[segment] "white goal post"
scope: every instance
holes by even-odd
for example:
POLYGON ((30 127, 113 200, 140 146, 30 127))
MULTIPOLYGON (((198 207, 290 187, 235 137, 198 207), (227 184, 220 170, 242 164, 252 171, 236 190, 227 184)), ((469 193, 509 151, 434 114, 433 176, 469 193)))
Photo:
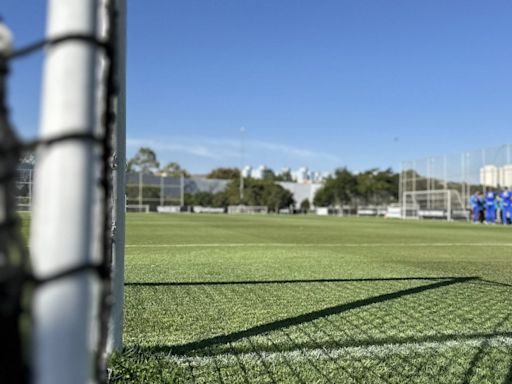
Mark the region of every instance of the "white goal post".
MULTIPOLYGON (((93 228, 96 224, 92 207, 95 194, 97 160, 94 155, 95 147, 93 141, 69 141, 40 150, 37 156, 37 166, 35 174, 31 248, 34 276, 43 279, 76 266, 90 263, 95 251, 93 228), (75 180, 67 186, 68 180, 75 180)), ((99 300, 93 292, 99 292, 98 282, 91 270, 80 275, 55 281, 38 289, 33 300, 34 331, 32 336, 33 350, 33 374, 37 384, 86 383, 91 379, 92 356, 90 336, 93 332, 92 321, 94 310, 99 300)), ((44 67, 42 114, 40 137, 47 138, 78 131, 86 134, 93 134, 97 123, 96 86, 98 76, 96 62, 98 48, 94 45, 76 41, 48 47, 44 67)), ((47 35, 49 39, 74 34, 98 36, 98 6, 96 1, 68 0, 49 0, 47 35)))
POLYGON ((147 204, 138 205, 138 204, 133 205, 129 204, 131 205, 126 205, 126 212, 139 213, 149 213, 150 211, 150 206, 147 204))
POLYGON ((55 384, 104 382, 106 377, 105 355, 122 346, 122 315, 124 235, 124 179, 125 151, 124 88, 125 0, 48 0, 47 40, 43 76, 40 139, 45 144, 37 148, 31 228, 31 257, 35 280, 41 282, 34 291, 32 308, 33 320, 31 366, 33 382, 39 384, 55 384))
POLYGON ((433 219, 456 220, 468 220, 469 216, 469 212, 466 207, 465 203, 457 190, 444 189, 442 190, 437 190, 409 191, 403 192, 402 199, 402 218, 407 219, 433 219))
POLYGON ((127 34, 127 7, 126 0, 114 0, 113 2, 117 16, 116 31, 116 47, 115 74, 117 78, 118 91, 114 106, 116 113, 116 117, 113 144, 114 155, 113 186, 113 237, 112 292, 113 300, 111 314, 111 320, 109 332, 109 339, 107 345, 107 353, 121 350, 123 345, 124 283, 125 222, 126 202, 125 180, 126 174, 126 56, 127 34))

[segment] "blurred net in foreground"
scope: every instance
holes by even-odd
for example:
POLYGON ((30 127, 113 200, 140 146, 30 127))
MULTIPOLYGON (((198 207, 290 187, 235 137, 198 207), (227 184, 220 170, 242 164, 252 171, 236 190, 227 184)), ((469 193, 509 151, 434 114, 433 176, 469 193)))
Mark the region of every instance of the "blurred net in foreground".
POLYGON ((0 333, 7 348, 2 348, 0 354, 0 374, 4 382, 28 383, 107 382, 105 354, 110 325, 112 248, 113 170, 116 164, 113 149, 116 118, 116 100, 119 89, 116 67, 118 15, 115 1, 84 1, 72 0, 65 2, 49 1, 48 38, 19 49, 11 49, 8 28, 0 22, 0 333), (14 61, 42 50, 46 50, 42 127, 39 137, 30 141, 20 140, 9 117, 7 85, 10 68, 14 61), (30 254, 20 230, 21 223, 16 212, 16 189, 28 187, 26 206, 32 204, 32 169, 23 184, 16 184, 19 158, 26 152, 36 153, 35 181, 30 254), (70 184, 67 188, 52 176, 63 169, 63 177, 70 184))

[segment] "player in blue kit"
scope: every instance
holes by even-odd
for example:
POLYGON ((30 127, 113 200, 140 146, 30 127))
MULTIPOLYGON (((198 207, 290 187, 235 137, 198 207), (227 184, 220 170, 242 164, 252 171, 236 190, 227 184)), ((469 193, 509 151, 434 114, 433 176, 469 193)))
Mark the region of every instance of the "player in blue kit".
POLYGON ((501 197, 502 213, 502 221, 505 225, 509 224, 509 219, 512 219, 512 194, 508 189, 506 186, 500 196, 501 197))
POLYGON ((494 224, 496 220, 496 195, 494 191, 490 191, 486 193, 485 198, 485 214, 486 224, 494 224))
POLYGON ((501 224, 502 216, 502 209, 501 198, 499 193, 497 193, 496 196, 495 204, 496 208, 496 222, 500 222, 501 224))
POLYGON ((480 213, 482 208, 482 204, 481 195, 480 191, 476 191, 470 198, 470 204, 472 211, 473 219, 473 223, 476 224, 479 222, 480 213))

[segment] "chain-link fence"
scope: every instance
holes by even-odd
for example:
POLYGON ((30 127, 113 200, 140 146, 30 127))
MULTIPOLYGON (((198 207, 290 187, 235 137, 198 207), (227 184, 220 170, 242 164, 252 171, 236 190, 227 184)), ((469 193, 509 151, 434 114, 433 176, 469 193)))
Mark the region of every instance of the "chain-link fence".
POLYGON ((25 166, 23 165, 17 168, 16 190, 17 210, 20 211, 30 211, 32 204, 33 180, 33 170, 32 166, 25 166))
MULTIPOLYGON (((159 207, 166 207, 165 212, 172 212, 179 211, 178 207, 184 207, 190 205, 202 205, 195 201, 191 201, 190 197, 198 193, 210 193, 214 194, 225 190, 231 180, 213 179, 202 177, 192 177, 157 175, 140 172, 128 172, 126 176, 126 211, 131 212, 150 212, 157 211, 159 207), (176 210, 169 209, 176 207, 176 210)), ((17 172, 16 189, 17 197, 17 211, 30 211, 32 204, 33 178, 33 165, 26 163, 19 166, 17 172)), ((325 214, 336 214, 344 216, 356 215, 361 216, 382 216, 386 214, 389 200, 375 197, 375 204, 364 204, 356 199, 351 205, 346 205, 328 210, 325 214)), ((301 202, 308 200, 312 204, 315 194, 323 184, 303 184, 288 182, 277 182, 284 188, 291 192, 296 203, 296 208, 300 207, 301 202)))
MULTIPOLYGON (((148 174, 140 172, 131 172, 126 174, 126 201, 127 211, 142 212, 156 211, 158 206, 178 206, 182 207, 186 205, 186 197, 200 192, 217 193, 225 190, 229 180, 210 179, 199 177, 169 176, 148 174)), ((33 166, 30 164, 22 164, 17 168, 16 191, 17 207, 18 211, 30 211, 32 206, 33 176, 33 166)))
POLYGON ((512 145, 504 145, 502 146, 448 155, 425 158, 417 160, 402 162, 400 176, 400 202, 403 217, 456 219, 469 217, 469 197, 477 191, 486 192, 491 190, 498 191, 505 187, 512 187, 512 145))

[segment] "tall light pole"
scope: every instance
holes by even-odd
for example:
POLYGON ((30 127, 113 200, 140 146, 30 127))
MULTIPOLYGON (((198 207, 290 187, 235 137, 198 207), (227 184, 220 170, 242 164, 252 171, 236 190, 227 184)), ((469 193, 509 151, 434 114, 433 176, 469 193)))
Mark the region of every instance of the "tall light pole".
POLYGON ((244 139, 245 127, 241 127, 240 130, 240 203, 242 203, 244 196, 244 179, 243 175, 244 159, 244 139))

